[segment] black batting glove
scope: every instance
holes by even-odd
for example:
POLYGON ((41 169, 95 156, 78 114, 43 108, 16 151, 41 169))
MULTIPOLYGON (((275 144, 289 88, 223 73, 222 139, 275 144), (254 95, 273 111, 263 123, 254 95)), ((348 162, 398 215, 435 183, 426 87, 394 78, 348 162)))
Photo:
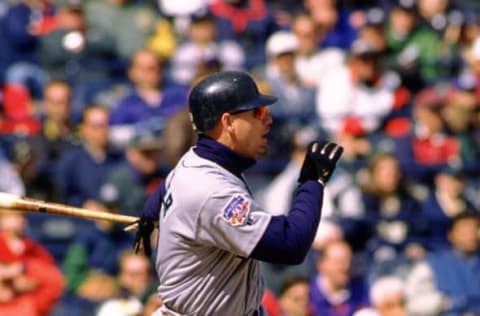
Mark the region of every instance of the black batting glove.
POLYGON ((142 248, 145 255, 149 257, 151 256, 152 249, 151 244, 151 235, 153 231, 155 226, 154 224, 154 220, 144 215, 142 215, 138 221, 137 219, 138 229, 135 238, 133 247, 136 254, 142 248))
POLYGON ((314 141, 308 145, 306 154, 300 173, 298 182, 303 183, 308 180, 318 181, 324 185, 328 182, 336 166, 336 164, 343 152, 343 147, 332 142, 324 142, 314 141))

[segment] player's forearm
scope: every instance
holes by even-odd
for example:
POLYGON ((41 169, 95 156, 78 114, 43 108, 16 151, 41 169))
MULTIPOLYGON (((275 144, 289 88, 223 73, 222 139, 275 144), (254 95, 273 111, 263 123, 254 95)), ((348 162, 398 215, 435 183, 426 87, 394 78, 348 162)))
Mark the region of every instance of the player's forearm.
POLYGON ((293 206, 288 216, 273 216, 262 237, 253 251, 251 256, 256 259, 273 263, 282 264, 298 264, 302 262, 307 254, 310 248, 316 233, 320 219, 323 196, 323 190, 322 185, 315 181, 308 181, 299 187, 294 199, 293 206))

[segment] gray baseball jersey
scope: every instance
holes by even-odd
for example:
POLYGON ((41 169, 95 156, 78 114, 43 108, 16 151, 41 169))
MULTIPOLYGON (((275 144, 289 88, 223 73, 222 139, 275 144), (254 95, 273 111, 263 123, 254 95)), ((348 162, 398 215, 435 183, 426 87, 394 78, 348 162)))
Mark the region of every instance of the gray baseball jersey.
POLYGON ((264 291, 264 286, 258 262, 249 256, 262 236, 271 218, 253 199, 246 185, 243 181, 215 163, 199 157, 191 148, 182 158, 168 176, 166 182, 166 190, 159 216, 159 233, 156 266, 159 279, 158 291, 164 302, 171 310, 188 315, 252 315, 259 309, 264 291))

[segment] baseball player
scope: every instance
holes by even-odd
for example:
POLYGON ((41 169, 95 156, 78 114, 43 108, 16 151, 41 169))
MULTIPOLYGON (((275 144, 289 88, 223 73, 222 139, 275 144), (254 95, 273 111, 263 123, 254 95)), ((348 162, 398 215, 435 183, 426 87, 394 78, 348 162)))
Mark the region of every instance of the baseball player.
POLYGON ((214 74, 200 81, 192 90, 189 97, 189 105, 193 123, 199 137, 197 143, 182 157, 166 179, 165 184, 146 202, 135 247, 144 242, 144 249, 148 251, 148 243, 153 221, 159 222, 156 264, 159 281, 158 293, 165 304, 153 315, 266 315, 261 306, 264 287, 258 260, 281 264, 298 264, 302 262, 310 248, 320 220, 323 190, 343 150, 338 144, 324 142, 310 143, 299 178, 299 184, 289 216, 271 216, 254 200, 242 173, 254 164, 256 159, 268 153, 267 137, 272 121, 267 108, 276 101, 276 97, 260 94, 254 81, 246 72, 227 71, 214 74))

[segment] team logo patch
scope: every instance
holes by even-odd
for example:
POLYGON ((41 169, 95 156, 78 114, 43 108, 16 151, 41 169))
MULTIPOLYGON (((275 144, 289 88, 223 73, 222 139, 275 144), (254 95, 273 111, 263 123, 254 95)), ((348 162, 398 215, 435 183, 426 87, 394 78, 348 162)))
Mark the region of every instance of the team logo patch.
POLYGON ((250 209, 250 202, 245 196, 237 195, 232 198, 223 209, 222 214, 223 218, 233 226, 241 225, 247 220, 250 209))

